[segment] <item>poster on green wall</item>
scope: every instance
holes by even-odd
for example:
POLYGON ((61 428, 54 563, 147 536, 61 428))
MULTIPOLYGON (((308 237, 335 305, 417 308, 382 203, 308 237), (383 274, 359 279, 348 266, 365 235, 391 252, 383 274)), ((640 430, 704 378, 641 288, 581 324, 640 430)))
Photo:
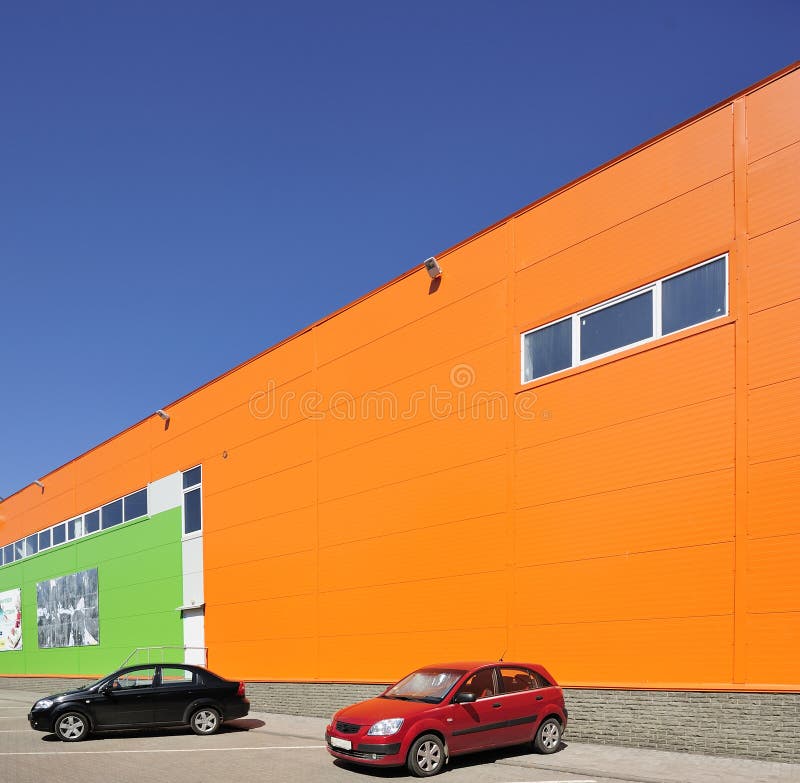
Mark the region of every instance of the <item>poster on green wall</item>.
POLYGON ((21 589, 13 589, 8 591, 0 592, 0 652, 4 652, 22 649, 22 642, 21 589))
POLYGON ((56 648, 99 645, 98 582, 98 569, 94 568, 37 583, 37 604, 38 644, 40 648, 56 648))

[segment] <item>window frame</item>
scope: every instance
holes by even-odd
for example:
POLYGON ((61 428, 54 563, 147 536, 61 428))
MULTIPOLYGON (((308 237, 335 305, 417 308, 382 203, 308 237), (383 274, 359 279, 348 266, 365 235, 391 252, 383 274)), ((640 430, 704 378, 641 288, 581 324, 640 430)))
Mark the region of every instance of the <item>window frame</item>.
POLYGON ((182 513, 182 540, 188 540, 202 536, 204 525, 204 502, 202 488, 203 472, 201 463, 181 471, 182 477, 182 503, 181 507, 182 513), (186 533, 186 495, 197 490, 199 495, 200 515, 200 525, 199 529, 186 533), (183 486, 183 476, 190 472, 199 469, 199 481, 189 486, 183 486))
MULTIPOLYGON (((687 330, 698 327, 729 316, 730 310, 730 274, 729 253, 727 251, 646 284, 571 314, 563 315, 548 322, 522 332, 520 336, 520 384, 524 386, 604 359, 619 353, 654 342, 665 336, 671 337, 687 330), (724 260, 725 277, 724 292, 724 312, 680 329, 663 334, 662 292, 662 283, 721 260, 724 260), (596 354, 585 359, 580 358, 581 344, 580 339, 581 319, 635 297, 652 290, 652 336, 629 343, 601 354, 596 354), (572 362, 570 366, 544 375, 526 378, 526 340, 527 336, 566 320, 571 320, 571 350, 572 362)), ((533 361, 529 366, 533 372, 533 361)))

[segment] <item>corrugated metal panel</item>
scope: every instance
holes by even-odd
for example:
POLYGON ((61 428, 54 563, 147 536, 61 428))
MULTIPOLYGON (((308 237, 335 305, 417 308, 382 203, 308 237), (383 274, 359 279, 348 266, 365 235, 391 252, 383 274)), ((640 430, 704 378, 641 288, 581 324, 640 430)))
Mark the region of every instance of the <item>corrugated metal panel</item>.
MULTIPOLYGON (((521 626, 515 630, 515 643, 511 654, 521 658, 531 657, 548 662, 560 683, 585 682, 586 672, 592 671, 592 684, 628 682, 640 684, 678 682, 730 682, 732 677, 733 620, 731 615, 705 617, 563 624, 521 626)), ((558 585, 542 585, 539 596, 546 597, 558 590, 558 585)))
POLYGON ((319 503, 319 540, 322 547, 330 546, 345 542, 411 530, 436 524, 443 524, 473 517, 484 518, 505 511, 507 503, 507 458, 504 454, 497 457, 445 470, 435 469, 414 479, 371 489, 365 492, 325 502, 319 503))
MULTIPOLYGON (((319 372, 322 410, 327 410, 331 402, 335 409, 318 422, 319 454, 324 457, 432 420, 437 417, 466 413, 480 401, 497 398, 498 408, 494 415, 500 416, 509 410, 504 381, 508 357, 508 342, 501 338, 488 346, 453 357, 433 367, 421 366, 421 371, 381 387, 371 383, 370 375, 361 371, 345 377, 340 371, 328 374, 326 367, 319 372), (341 385, 337 387, 331 378, 335 375, 341 385)), ((386 375, 393 371, 386 366, 386 375)), ((384 361, 390 362, 388 354, 384 361)))
POLYGON ((652 552, 620 555, 608 558, 596 558, 516 569, 515 590, 517 601, 513 614, 519 624, 532 625, 597 622, 704 616, 730 614, 733 610, 733 543, 728 542, 688 548, 673 548, 652 552), (550 603, 533 600, 545 585, 558 585, 558 613, 554 612, 550 603))
POLYGON ((797 488, 800 483, 800 457, 774 460, 750 466, 749 474, 748 521, 748 536, 753 537, 779 536, 800 532, 800 493, 797 488))
POLYGON ((522 330, 598 303, 701 261, 729 248, 733 237, 733 181, 731 176, 725 176, 627 222, 615 226, 564 250, 518 273, 516 277, 515 322, 522 330))
POLYGON ((729 105, 651 146, 561 193, 555 198, 538 205, 515 219, 516 243, 516 268, 520 269, 560 251, 726 174, 732 170, 731 142, 732 130, 732 113, 729 105))
POLYGON ((800 219, 800 142, 770 155, 751 165, 748 170, 748 190, 749 234, 753 237, 800 219))
POLYGON ((800 299, 753 314, 750 318, 749 349, 748 353, 749 369, 749 388, 757 388, 793 378, 800 377, 800 299))
POLYGON ((796 456, 800 453, 800 378, 753 390, 750 395, 749 410, 750 414, 749 431, 749 457, 751 463, 796 456))
MULTIPOLYGON (((444 275, 439 285, 431 290, 431 280, 426 272, 404 278, 376 295, 365 300, 315 328, 318 361, 321 365, 437 312, 506 277, 506 227, 500 226, 464 245, 442 260, 444 275)), ((414 259, 421 264, 424 258, 414 259)))
POLYGON ((726 397, 569 438, 518 452, 516 470, 516 506, 521 507, 588 495, 727 468, 733 464, 733 397, 726 397))
POLYGON ((626 358, 599 366, 589 366, 583 371, 534 388, 536 402, 532 409, 536 415, 528 421, 518 421, 515 428, 517 448, 522 448, 587 432, 734 393, 734 373, 733 326, 729 324, 659 347, 640 351, 626 358))
POLYGON ((792 653, 800 647, 800 612, 790 613, 752 614, 747 616, 745 649, 747 681, 754 682, 797 683, 797 657, 792 653))
POLYGON ((796 299, 800 298, 800 220, 786 226, 773 230, 749 242, 749 311, 755 312, 796 299))
POLYGON ((752 613, 783 612, 800 612, 800 567, 800 534, 753 540, 749 542, 748 549, 747 569, 748 573, 748 611, 752 613))
POLYGON ((649 484, 581 498, 531 507, 516 512, 516 562, 522 566, 593 558, 734 540, 733 512, 734 489, 732 468, 724 470, 649 484))
POLYGON ((800 140, 800 71, 795 71, 776 81, 770 83, 746 97, 748 141, 748 161, 754 161, 800 140))

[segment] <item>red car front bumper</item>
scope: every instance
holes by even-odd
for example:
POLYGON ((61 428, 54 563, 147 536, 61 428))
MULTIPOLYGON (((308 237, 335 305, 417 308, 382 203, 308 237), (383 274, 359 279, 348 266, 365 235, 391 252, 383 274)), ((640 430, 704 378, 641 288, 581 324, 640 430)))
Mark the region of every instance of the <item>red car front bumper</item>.
POLYGON ((389 738, 375 737, 376 742, 368 741, 366 737, 355 734, 343 734, 328 726, 326 732, 326 746, 329 753, 337 758, 355 763, 373 766, 401 766, 405 764, 408 749, 400 739, 390 742, 381 741, 389 738))

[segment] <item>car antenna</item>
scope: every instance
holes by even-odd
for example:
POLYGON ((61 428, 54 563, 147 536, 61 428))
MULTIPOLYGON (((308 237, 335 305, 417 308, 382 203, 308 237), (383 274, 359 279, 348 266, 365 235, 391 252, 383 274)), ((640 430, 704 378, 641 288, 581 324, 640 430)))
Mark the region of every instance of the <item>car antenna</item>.
POLYGON ((499 662, 503 662, 505 654, 507 653, 507 647, 503 652, 501 656, 498 658, 499 662))

